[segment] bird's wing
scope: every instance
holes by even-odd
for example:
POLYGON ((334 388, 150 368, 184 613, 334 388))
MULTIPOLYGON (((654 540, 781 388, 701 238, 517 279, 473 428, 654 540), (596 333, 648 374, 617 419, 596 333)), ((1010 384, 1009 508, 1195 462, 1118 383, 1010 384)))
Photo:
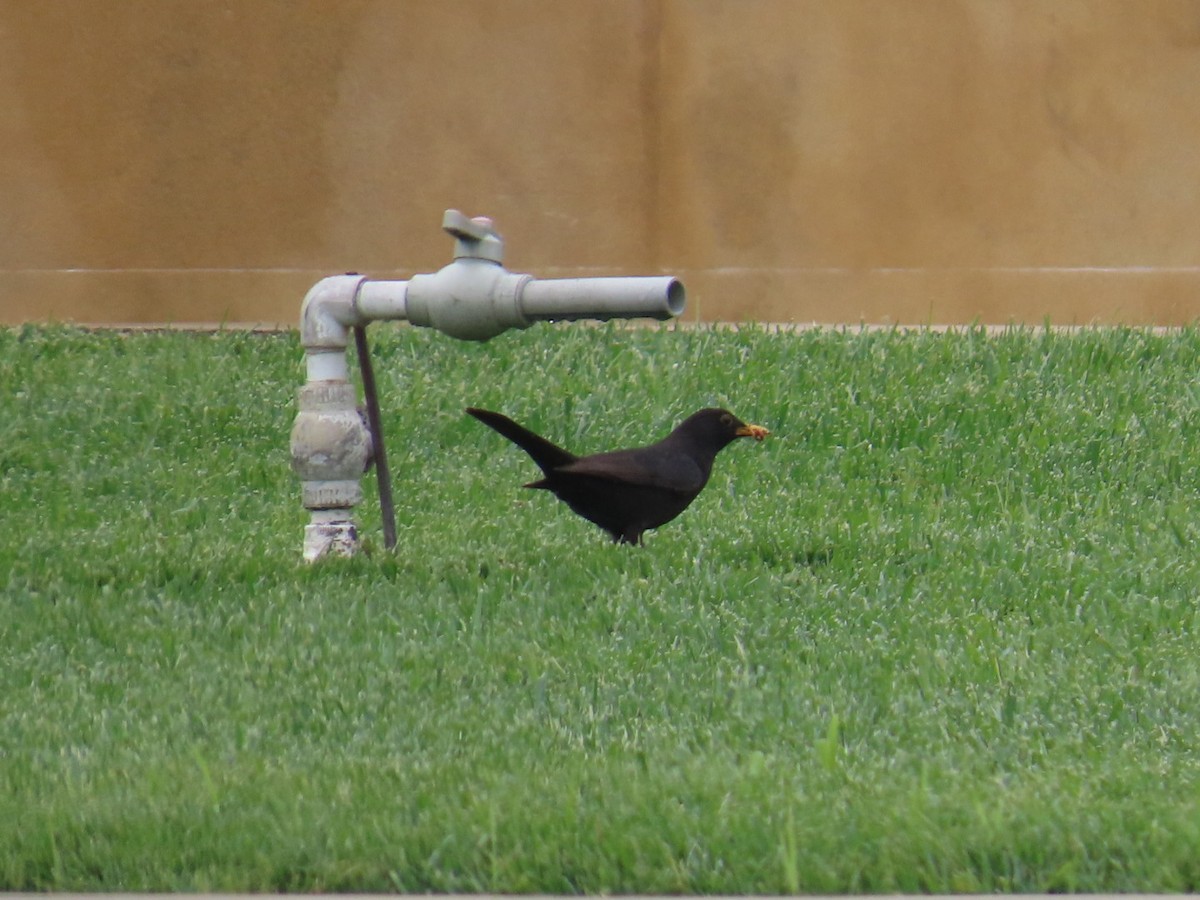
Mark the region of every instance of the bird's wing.
POLYGON ((614 451, 581 458, 555 469, 554 475, 587 476, 623 484, 652 487, 686 493, 699 491, 707 481, 706 474, 691 456, 656 447, 633 450, 614 451))

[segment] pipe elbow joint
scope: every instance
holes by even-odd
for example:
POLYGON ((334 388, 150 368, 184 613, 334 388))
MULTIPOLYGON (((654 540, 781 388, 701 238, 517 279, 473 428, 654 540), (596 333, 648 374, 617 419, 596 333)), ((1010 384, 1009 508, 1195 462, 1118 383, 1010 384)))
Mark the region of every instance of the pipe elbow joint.
POLYGON ((301 345, 308 351, 343 350, 348 346, 348 333, 350 327, 362 322, 356 303, 357 294, 367 277, 359 275, 339 275, 325 278, 315 284, 308 292, 303 302, 300 320, 301 345))

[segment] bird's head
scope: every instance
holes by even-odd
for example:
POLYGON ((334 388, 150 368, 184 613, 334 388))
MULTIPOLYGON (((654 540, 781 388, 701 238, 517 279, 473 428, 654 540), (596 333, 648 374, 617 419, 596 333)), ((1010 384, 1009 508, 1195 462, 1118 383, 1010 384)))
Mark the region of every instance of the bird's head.
POLYGON ((695 413, 687 419, 676 429, 676 433, 687 434, 695 440, 715 446, 718 450, 739 437, 750 437, 758 441, 762 440, 771 432, 763 426, 746 423, 727 410, 718 408, 706 408, 695 413))

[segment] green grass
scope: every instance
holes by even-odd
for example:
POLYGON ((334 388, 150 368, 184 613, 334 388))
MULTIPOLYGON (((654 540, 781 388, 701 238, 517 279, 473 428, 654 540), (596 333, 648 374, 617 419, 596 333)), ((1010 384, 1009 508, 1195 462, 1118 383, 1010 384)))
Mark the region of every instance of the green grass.
POLYGON ((421 330, 375 326, 373 333, 400 522, 397 552, 382 550, 372 483, 360 515, 369 554, 307 566, 299 560, 305 516, 289 466, 288 437, 304 366, 295 335, 91 334, 59 327, 0 330, 0 889, 47 890, 670 892, 1182 891, 1200 889, 1200 517, 1200 331, 808 332, 538 328, 474 346, 421 330), (729 447, 699 501, 640 548, 618 546, 549 497, 519 488, 536 471, 522 453, 461 412, 467 404, 498 409, 579 452, 649 441, 698 407, 718 403, 773 430, 768 442, 729 447))

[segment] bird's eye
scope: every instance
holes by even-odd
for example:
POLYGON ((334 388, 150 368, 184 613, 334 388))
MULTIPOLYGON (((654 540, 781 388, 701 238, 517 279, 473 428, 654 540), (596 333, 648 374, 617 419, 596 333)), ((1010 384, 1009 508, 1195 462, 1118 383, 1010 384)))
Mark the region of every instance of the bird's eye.
POLYGON ((733 423, 733 419, 731 415, 727 414, 723 414, 720 420, 723 425, 730 425, 733 423))

